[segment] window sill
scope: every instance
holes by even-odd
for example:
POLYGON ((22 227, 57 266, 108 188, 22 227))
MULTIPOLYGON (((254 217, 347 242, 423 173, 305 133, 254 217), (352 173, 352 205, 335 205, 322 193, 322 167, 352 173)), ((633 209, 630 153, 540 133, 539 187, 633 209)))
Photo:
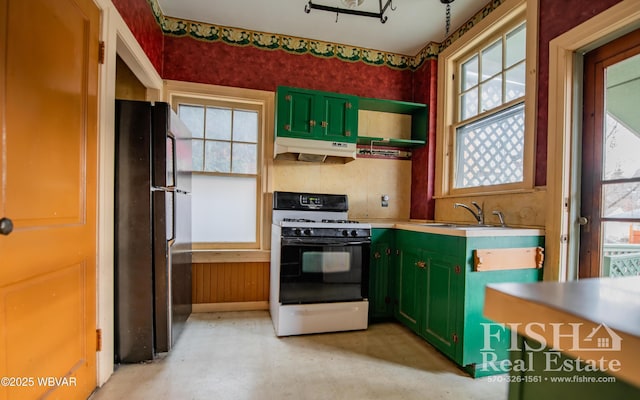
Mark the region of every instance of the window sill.
POLYGON ((457 198, 466 198, 473 197, 492 196, 510 194, 522 194, 533 193, 542 191, 546 191, 546 186, 541 186, 528 189, 512 189, 500 190, 481 192, 471 192, 451 194, 442 195, 438 195, 433 197, 434 199, 457 198))
POLYGON ((270 250, 230 250, 208 249, 203 250, 193 250, 192 255, 192 263, 222 263, 245 262, 270 262, 270 250))

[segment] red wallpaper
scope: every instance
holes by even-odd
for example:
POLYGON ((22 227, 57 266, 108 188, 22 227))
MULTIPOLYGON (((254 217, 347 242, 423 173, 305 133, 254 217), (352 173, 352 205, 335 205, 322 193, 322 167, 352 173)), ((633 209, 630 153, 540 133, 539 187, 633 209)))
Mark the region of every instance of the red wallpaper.
POLYGON ((139 43, 158 73, 162 76, 163 70, 163 45, 164 37, 161 29, 156 21, 151 8, 147 0, 111 0, 139 43))
POLYGON ((434 190, 435 168, 436 121, 437 60, 427 60, 414 74, 414 101, 429 104, 428 146, 412 151, 412 168, 411 201, 410 217, 416 219, 433 219, 435 210, 434 190))
POLYGON ((616 4, 622 0, 600 0, 596 1, 572 0, 540 0, 539 7, 539 41, 538 74, 538 104, 537 127, 536 169, 535 184, 541 186, 546 185, 547 161, 548 111, 549 42, 556 37, 616 4))
POLYGON ((164 46, 164 65, 163 78, 169 79, 237 87, 273 91, 279 86, 291 86, 356 95, 358 96, 400 100, 412 100, 412 72, 396 70, 383 66, 374 66, 359 62, 350 63, 334 59, 327 59, 308 55, 290 54, 282 50, 267 51, 250 46, 234 46, 219 42, 205 42, 186 37, 174 37, 166 36, 164 46))

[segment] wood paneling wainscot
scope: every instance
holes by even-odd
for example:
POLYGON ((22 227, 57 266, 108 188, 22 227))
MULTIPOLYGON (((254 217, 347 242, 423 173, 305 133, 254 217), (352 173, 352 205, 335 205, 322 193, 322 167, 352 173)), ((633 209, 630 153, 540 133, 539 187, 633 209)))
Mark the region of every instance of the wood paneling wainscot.
POLYGON ((222 262, 220 263, 194 263, 192 267, 192 298, 194 306, 194 312, 267 309, 269 294, 269 262, 222 262))

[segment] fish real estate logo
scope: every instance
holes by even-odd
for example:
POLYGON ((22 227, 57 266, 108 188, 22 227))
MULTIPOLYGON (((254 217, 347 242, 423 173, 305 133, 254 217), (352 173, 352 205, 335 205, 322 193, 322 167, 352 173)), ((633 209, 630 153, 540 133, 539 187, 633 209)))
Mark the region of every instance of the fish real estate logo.
POLYGON ((622 350, 622 338, 604 323, 589 328, 582 323, 542 323, 532 322, 527 324, 511 323, 513 324, 481 323, 483 330, 482 366, 480 370, 502 373, 513 371, 518 372, 540 371, 540 365, 534 365, 534 352, 542 352, 544 361, 543 370, 547 372, 582 372, 607 371, 614 372, 621 371, 621 362, 616 358, 610 356, 622 350), (499 358, 495 345, 510 339, 510 346, 507 350, 511 352, 516 351, 521 352, 525 350, 523 358, 513 360, 499 358), (588 359, 563 357, 561 351, 576 352, 594 352, 593 356, 588 359), (519 330, 526 337, 533 341, 526 340, 520 341, 518 337, 519 330), (552 338, 553 347, 547 342, 547 338, 552 338))

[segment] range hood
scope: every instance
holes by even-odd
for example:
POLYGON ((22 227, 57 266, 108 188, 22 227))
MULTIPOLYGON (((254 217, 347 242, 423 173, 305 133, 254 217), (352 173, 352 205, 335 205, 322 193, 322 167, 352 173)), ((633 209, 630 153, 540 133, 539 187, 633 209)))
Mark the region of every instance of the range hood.
POLYGON ((329 157, 337 157, 342 158, 344 162, 355 161, 357 151, 355 143, 350 143, 331 141, 308 139, 293 138, 287 137, 276 137, 274 144, 274 158, 278 158, 280 155, 291 154, 296 155, 299 161, 318 162, 324 162, 329 157))

